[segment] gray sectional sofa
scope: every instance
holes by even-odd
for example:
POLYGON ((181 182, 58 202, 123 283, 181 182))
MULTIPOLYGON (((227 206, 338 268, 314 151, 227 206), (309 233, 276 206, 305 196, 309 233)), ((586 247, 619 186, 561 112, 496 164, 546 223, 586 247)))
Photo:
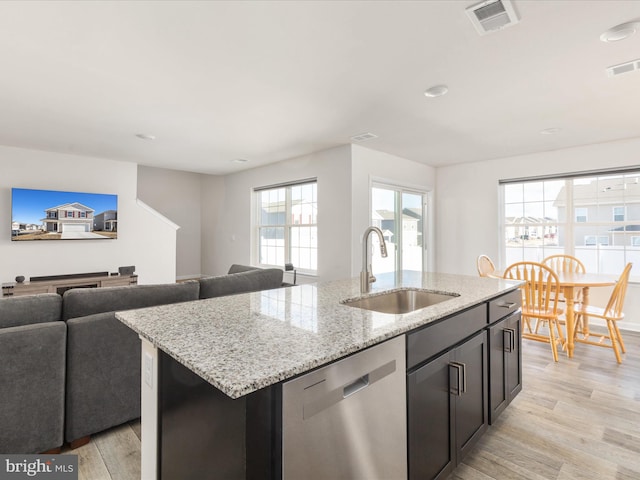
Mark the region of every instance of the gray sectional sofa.
POLYGON ((210 298, 220 296, 282 287, 283 272, 279 269, 259 269, 234 264, 228 274, 173 284, 153 285, 138 285, 92 289, 72 289, 61 295, 46 294, 0 299, 0 453, 37 453, 56 449, 67 442, 74 448, 87 442, 92 434, 137 418, 140 414, 140 341, 136 333, 114 318, 116 311, 210 298))

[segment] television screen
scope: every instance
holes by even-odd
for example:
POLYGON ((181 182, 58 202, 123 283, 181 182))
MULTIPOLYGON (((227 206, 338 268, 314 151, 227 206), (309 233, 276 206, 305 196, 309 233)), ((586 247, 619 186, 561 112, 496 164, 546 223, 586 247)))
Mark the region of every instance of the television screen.
POLYGON ((12 241, 42 240, 65 240, 88 239, 100 240, 117 238, 118 223, 117 202, 117 195, 12 188, 12 214, 11 237, 12 241))

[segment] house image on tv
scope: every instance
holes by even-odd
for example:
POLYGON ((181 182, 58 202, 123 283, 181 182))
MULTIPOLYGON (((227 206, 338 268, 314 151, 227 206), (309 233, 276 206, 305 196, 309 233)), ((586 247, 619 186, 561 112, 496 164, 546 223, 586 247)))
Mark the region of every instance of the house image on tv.
POLYGON ((94 227, 93 226, 94 231, 106 231, 113 232, 117 231, 117 210, 107 210, 99 214, 95 215, 93 223, 94 227))
POLYGON ((93 216, 94 210, 86 206, 79 203, 69 203, 50 208, 45 210, 46 217, 42 219, 45 231, 53 233, 78 232, 91 232, 93 224, 93 216))

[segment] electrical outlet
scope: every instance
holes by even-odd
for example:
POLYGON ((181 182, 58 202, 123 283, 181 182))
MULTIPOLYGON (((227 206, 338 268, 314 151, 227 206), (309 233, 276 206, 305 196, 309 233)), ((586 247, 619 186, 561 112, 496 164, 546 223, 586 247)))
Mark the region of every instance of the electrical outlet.
POLYGON ((145 352, 144 355, 144 370, 143 374, 145 383, 151 388, 153 387, 153 358, 150 354, 145 352))

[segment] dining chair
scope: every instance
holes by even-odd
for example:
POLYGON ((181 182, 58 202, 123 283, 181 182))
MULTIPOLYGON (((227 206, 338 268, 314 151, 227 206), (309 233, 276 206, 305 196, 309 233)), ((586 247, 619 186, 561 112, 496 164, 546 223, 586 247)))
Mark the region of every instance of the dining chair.
POLYGON ((609 300, 605 308, 589 305, 576 305, 575 312, 580 314, 598 318, 605 320, 609 334, 593 334, 593 332, 585 334, 583 338, 574 337, 577 342, 604 347, 612 348, 615 354, 618 363, 622 363, 620 352, 624 353, 626 352, 623 340, 617 324, 618 321, 624 319, 624 314, 623 309, 632 263, 628 263, 622 273, 613 289, 609 300), (591 340, 592 335, 600 338, 597 341, 591 340), (608 344, 603 341, 609 340, 608 344))
POLYGON ((494 272, 497 270, 493 262, 489 256, 482 254, 477 257, 477 269, 480 277, 495 277, 494 272))
POLYGON ((545 257, 541 263, 549 267, 556 272, 560 271, 563 272, 574 272, 585 273, 586 271, 584 264, 577 258, 573 256, 564 254, 557 254, 545 257))
MULTIPOLYGON (((556 254, 544 258, 541 263, 549 267, 556 272, 569 272, 586 273, 586 269, 581 260, 573 256, 565 254, 556 254)), ((586 319, 581 315, 577 315, 575 318, 575 327, 576 331, 587 331, 589 330, 584 328, 586 319)), ((574 302, 576 303, 581 303, 584 296, 583 289, 575 289, 574 302)), ((559 302, 565 302, 564 296, 561 291, 559 298, 559 302)))
POLYGON ((564 344, 564 337, 558 319, 563 312, 558 307, 558 298, 557 294, 560 288, 559 280, 555 272, 547 266, 537 262, 524 261, 512 264, 504 271, 504 278, 521 280, 525 281, 520 287, 522 294, 522 338, 550 343, 554 361, 558 361, 557 343, 564 344), (548 332, 547 336, 538 332, 539 323, 546 324, 548 332), (535 325, 531 324, 535 319, 535 325))

